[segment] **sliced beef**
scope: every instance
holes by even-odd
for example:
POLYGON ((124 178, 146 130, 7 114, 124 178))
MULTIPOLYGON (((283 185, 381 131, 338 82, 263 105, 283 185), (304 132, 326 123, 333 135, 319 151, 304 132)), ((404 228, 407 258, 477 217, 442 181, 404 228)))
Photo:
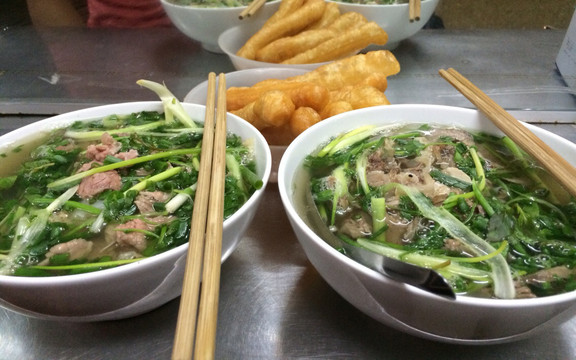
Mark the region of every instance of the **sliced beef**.
POLYGON ((101 144, 95 144, 87 146, 86 154, 87 158, 93 160, 98 161, 102 161, 109 155, 115 155, 121 148, 121 144, 115 140, 110 134, 104 133, 101 137, 101 144))
POLYGON ((419 219, 415 218, 411 220, 407 220, 403 218, 396 212, 388 212, 385 220, 388 227, 386 231, 386 241, 390 243, 399 244, 404 244, 409 241, 413 238, 415 233, 418 228, 418 223, 419 219))
POLYGON ((51 247, 49 251, 45 254, 47 259, 55 255, 69 253, 69 260, 82 259, 89 255, 92 250, 93 244, 92 242, 81 238, 77 238, 79 239, 74 239, 67 242, 58 244, 51 247))
POLYGON ((390 179, 390 175, 387 173, 381 170, 371 170, 366 173, 366 180, 369 186, 374 187, 379 187, 391 182, 390 179))
POLYGON ((367 214, 363 213, 356 214, 352 214, 346 217, 342 222, 340 226, 340 231, 345 234, 354 239, 368 236, 372 234, 372 226, 370 218, 367 214))
POLYGON ((566 279, 572 275, 574 275, 576 272, 564 266, 559 266, 548 269, 541 270, 531 274, 525 276, 524 279, 528 284, 536 284, 545 282, 549 282, 558 279, 566 279))
POLYGON ((95 161, 89 161, 91 162, 84 163, 77 171, 77 173, 83 172, 92 169, 94 165, 99 166, 103 163, 95 161))
POLYGON ((110 237, 108 241, 113 241, 122 246, 132 247, 141 252, 146 248, 147 242, 144 233, 137 231, 129 231, 132 230, 150 230, 150 227, 147 223, 140 219, 133 219, 123 224, 117 225, 108 225, 106 234, 110 237))
POLYGON ((132 149, 126 152, 121 152, 114 155, 115 157, 120 159, 123 160, 128 160, 133 159, 138 157, 138 155, 139 155, 137 150, 132 149))
POLYGON ((93 197, 98 194, 106 190, 120 190, 122 186, 121 178, 119 174, 113 170, 108 171, 91 175, 82 179, 77 192, 78 196, 84 199, 88 199, 93 197))
POLYGON ((145 214, 155 212, 154 204, 160 202, 166 202, 170 198, 170 194, 164 192, 158 191, 149 192, 151 191, 141 191, 137 196, 134 202, 138 208, 141 214, 145 214))

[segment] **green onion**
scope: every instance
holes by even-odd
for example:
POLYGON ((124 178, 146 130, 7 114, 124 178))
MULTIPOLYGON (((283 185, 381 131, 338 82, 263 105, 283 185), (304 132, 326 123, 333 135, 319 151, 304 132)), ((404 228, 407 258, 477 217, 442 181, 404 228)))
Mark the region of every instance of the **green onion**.
POLYGON ((198 154, 200 150, 196 148, 189 149, 180 149, 157 153, 115 163, 98 167, 61 179, 55 181, 47 185, 48 188, 58 188, 73 183, 93 174, 104 172, 145 162, 162 158, 173 156, 191 154, 198 154))

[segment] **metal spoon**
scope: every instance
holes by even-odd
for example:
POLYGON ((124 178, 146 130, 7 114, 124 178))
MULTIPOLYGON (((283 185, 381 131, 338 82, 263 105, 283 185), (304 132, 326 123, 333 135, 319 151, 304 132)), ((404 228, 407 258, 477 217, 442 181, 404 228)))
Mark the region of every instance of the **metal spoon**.
POLYGON ((340 241, 348 256, 358 262, 376 271, 397 281, 405 283, 437 295, 455 299, 456 297, 451 287, 445 278, 433 270, 408 263, 389 257, 378 254, 358 246, 351 245, 343 241, 340 241))
POLYGON ((316 234, 336 249, 343 248, 348 256, 361 264, 386 276, 397 281, 413 286, 431 293, 437 295, 452 299, 456 298, 454 291, 445 278, 432 269, 422 267, 408 263, 370 251, 359 246, 350 244, 335 236, 327 227, 319 214, 309 191, 306 191, 307 203, 312 205, 307 206, 307 214, 308 224, 316 234))

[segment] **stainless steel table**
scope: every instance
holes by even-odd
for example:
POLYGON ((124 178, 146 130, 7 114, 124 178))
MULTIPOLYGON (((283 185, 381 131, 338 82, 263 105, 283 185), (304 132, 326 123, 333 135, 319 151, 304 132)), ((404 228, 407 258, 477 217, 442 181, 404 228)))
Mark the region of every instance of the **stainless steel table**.
MULTIPOLYGON (((407 335, 380 324, 356 310, 329 287, 309 263, 291 230, 281 205, 276 185, 270 184, 256 218, 237 249, 222 266, 216 357, 220 359, 437 359, 568 359, 576 357, 576 318, 531 339, 515 343, 487 346, 461 346, 433 342, 407 335)), ((126 30, 47 29, 40 31, 26 27, 0 31, 0 134, 50 115, 98 104, 140 100, 156 100, 155 95, 134 85, 141 78, 164 82, 180 98, 205 78, 208 71, 225 72, 234 70, 226 57, 208 52, 173 29, 126 30)), ((469 103, 436 74, 439 68, 455 67, 519 117, 576 141, 576 99, 555 69, 554 60, 564 35, 563 31, 461 31, 427 30, 404 42, 394 51, 402 66, 402 73, 390 78, 387 93, 392 103, 430 103, 471 107, 469 103)), ((153 311, 131 319, 97 323, 70 323, 36 320, 0 308, 0 359, 170 359, 178 305, 177 299, 153 311)))

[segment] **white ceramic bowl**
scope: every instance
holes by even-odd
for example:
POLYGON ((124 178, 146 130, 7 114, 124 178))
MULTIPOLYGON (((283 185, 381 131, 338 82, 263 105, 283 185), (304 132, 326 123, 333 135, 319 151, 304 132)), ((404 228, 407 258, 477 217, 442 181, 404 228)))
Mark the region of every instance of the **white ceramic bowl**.
MULTIPOLYGON (((282 79, 303 74, 308 71, 301 69, 273 68, 260 68, 256 69, 240 70, 226 74, 226 83, 227 87, 238 87, 251 86, 258 82, 269 79, 282 79)), ((185 96, 184 101, 187 102, 205 105, 207 97, 207 86, 208 82, 204 81, 195 87, 185 96)), ((270 145, 272 157, 272 166, 270 178, 271 183, 277 182, 277 172, 280 160, 287 146, 274 145, 270 145)))
MULTIPOLYGON (((162 305, 180 295, 188 245, 184 244, 161 254, 119 267, 90 273, 55 277, 34 278, 28 277, 0 276, 0 305, 17 312, 38 318, 71 321, 88 321, 111 320, 130 317, 149 311, 162 305)), ((238 117, 228 113, 228 130, 246 139, 254 139, 258 175, 263 179, 264 185, 262 189, 256 191, 246 203, 234 214, 223 222, 222 261, 226 260, 237 246, 243 234, 251 222, 261 199, 270 174, 271 164, 270 150, 265 140, 256 128, 238 117)), ((46 119, 18 129, 0 137, 0 153, 4 153, 40 133, 67 126, 75 121, 100 118, 112 114, 126 114, 137 111, 164 111, 160 102, 136 102, 102 106, 76 111, 46 119)), ((193 119, 204 121, 205 106, 191 104, 182 104, 193 119)))
MULTIPOLYGON (((507 300, 495 299, 486 299, 458 296, 456 300, 450 300, 394 281, 360 264, 337 251, 316 235, 299 215, 294 202, 295 177, 305 157, 334 136, 365 124, 385 124, 417 122, 434 124, 463 125, 468 129, 502 134, 493 124, 477 111, 469 109, 430 105, 390 105, 362 109, 340 114, 317 124, 308 129, 289 145, 280 163, 278 178, 279 191, 289 219, 297 237, 311 263, 334 289, 349 302, 366 314, 385 324, 405 332, 428 339, 451 343, 468 344, 486 344, 507 342, 526 338, 546 328, 569 319, 576 313, 576 291, 544 298, 507 300)), ((576 144, 549 132, 528 124, 526 126, 574 165, 576 165, 576 144)))
POLYGON ((269 67, 293 69, 308 70, 312 70, 322 65, 328 64, 329 62, 306 64, 280 64, 264 62, 249 59, 236 55, 237 52, 248 39, 261 28, 263 22, 252 22, 233 27, 226 30, 218 37, 218 45, 222 50, 230 59, 236 70, 240 70, 262 68, 269 67))
POLYGON ((179 30, 189 37, 201 43, 204 49, 212 52, 223 53, 218 44, 218 38, 220 34, 228 28, 242 24, 250 24, 256 22, 260 22, 270 17, 279 8, 280 0, 271 1, 267 3, 253 16, 240 20, 239 15, 246 7, 206 8, 190 6, 177 5, 167 0, 160 0, 165 11, 172 22, 179 30))
POLYGON ((326 1, 338 3, 342 13, 349 12, 357 12, 363 15, 370 21, 374 21, 388 33, 389 38, 387 43, 382 46, 371 45, 367 50, 386 49, 390 50, 396 48, 400 42, 414 35, 426 24, 433 14, 440 0, 422 0, 421 5, 421 13, 420 20, 411 22, 409 19, 409 7, 408 3, 388 5, 367 5, 347 3, 330 0, 326 1))

